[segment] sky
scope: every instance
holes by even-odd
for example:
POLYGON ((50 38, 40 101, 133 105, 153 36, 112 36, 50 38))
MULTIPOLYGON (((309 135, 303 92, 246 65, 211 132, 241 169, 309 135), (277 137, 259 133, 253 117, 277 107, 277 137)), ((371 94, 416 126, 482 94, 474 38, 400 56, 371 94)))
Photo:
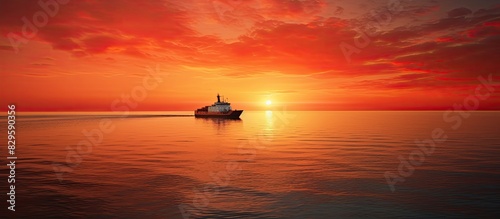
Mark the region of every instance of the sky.
MULTIPOLYGON (((294 110, 445 110, 466 103, 484 81, 500 82, 500 2, 492 0, 469 1, 463 0, 327 0, 233 0, 133 1, 55 0, 27 1, 0 0, 0 69, 1 105, 15 104, 20 111, 113 111, 124 106, 134 110, 192 110, 213 103, 218 92, 226 98, 234 108, 249 110, 265 110, 275 104, 294 110)), ((500 110, 500 87, 496 85, 480 91, 484 93, 475 108, 482 110, 500 110)))

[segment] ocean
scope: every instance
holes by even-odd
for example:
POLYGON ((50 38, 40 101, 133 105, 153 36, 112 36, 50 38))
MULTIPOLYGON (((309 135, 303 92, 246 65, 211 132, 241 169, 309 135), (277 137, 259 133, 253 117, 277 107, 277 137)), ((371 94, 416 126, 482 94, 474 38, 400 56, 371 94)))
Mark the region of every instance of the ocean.
MULTIPOLYGON (((277 111, 244 111, 240 120, 203 119, 193 117, 191 112, 135 112, 126 117, 115 113, 19 113, 16 119, 16 177, 15 212, 8 211, 8 195, 3 195, 1 218, 436 218, 494 218, 500 214, 500 112, 470 112, 466 115, 441 111, 277 111)), ((2 168, 0 173, 2 194, 8 193, 7 180, 9 172, 6 157, 6 145, 1 147, 2 168)), ((1 133, 6 133, 6 127, 1 127, 1 133)))

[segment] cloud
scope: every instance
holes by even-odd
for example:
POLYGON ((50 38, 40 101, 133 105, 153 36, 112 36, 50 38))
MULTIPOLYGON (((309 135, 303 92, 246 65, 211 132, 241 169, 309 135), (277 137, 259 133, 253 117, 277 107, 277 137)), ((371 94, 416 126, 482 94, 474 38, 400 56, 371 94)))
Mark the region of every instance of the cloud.
MULTIPOLYGON (((194 69, 207 68, 221 68, 220 74, 232 77, 248 77, 266 72, 277 72, 282 74, 303 75, 320 78, 356 77, 391 76, 396 82, 387 87, 409 88, 421 84, 449 83, 443 81, 455 78, 473 78, 481 74, 498 73, 498 53, 496 49, 500 42, 500 8, 496 7, 480 9, 474 12, 467 8, 454 8, 442 17, 424 18, 440 9, 440 5, 432 1, 420 4, 404 1, 401 9, 381 28, 368 38, 369 43, 354 54, 350 64, 339 46, 343 43, 355 46, 363 26, 375 19, 372 12, 358 18, 321 17, 322 12, 330 10, 335 17, 346 13, 343 7, 330 5, 324 0, 253 0, 233 2, 221 1, 203 2, 188 0, 182 2, 170 1, 115 1, 72 1, 66 5, 61 5, 59 12, 38 34, 36 40, 48 43, 53 49, 66 51, 77 57, 118 54, 144 59, 152 59, 182 66, 189 66, 194 69), (223 15, 235 18, 239 16, 252 18, 248 29, 233 40, 225 40, 223 36, 204 34, 200 29, 200 22, 221 22, 219 12, 214 7, 215 2, 226 5, 223 15), (199 10, 190 11, 193 6, 211 7, 210 16, 203 16, 199 10), (400 24, 403 19, 420 19, 410 25, 400 24), (420 83, 405 83, 416 80, 420 83)), ((3 6, 0 32, 4 35, 10 32, 20 33, 22 25, 20 18, 31 15, 41 8, 29 1, 9 1, 3 6)), ((387 4, 375 8, 374 12, 387 10, 387 4)), ((9 49, 2 45, 1 50, 9 49)), ((464 80, 457 83, 469 83, 464 80)))
POLYGON ((7 45, 0 45, 0 50, 14 51, 12 47, 13 46, 7 45))
MULTIPOLYGON (((183 11, 174 4, 166 4, 161 1, 122 1, 114 0, 112 1, 72 1, 65 5, 60 5, 58 12, 54 17, 50 17, 50 22, 38 31, 37 39, 51 44, 54 49, 69 51, 73 53, 86 55, 107 52, 115 52, 139 50, 144 46, 159 44, 168 40, 174 40, 192 35, 196 32, 189 27, 190 18, 187 16, 187 12, 183 11)), ((2 35, 9 33, 15 33, 22 36, 21 32, 23 24, 21 17, 30 18, 33 14, 42 9, 34 1, 8 1, 3 4, 1 28, 2 35)))
POLYGON ((323 0, 267 0, 265 4, 269 4, 269 8, 268 12, 271 14, 274 14, 278 16, 298 16, 311 15, 316 14, 326 7, 327 3, 323 0))
POLYGON ((55 64, 47 63, 30 63, 30 65, 37 67, 43 67, 52 66, 55 64))
POLYGON ((452 18, 457 17, 461 17, 466 16, 472 14, 472 10, 471 10, 467 8, 461 7, 462 8, 457 8, 452 10, 448 12, 448 17, 452 18))

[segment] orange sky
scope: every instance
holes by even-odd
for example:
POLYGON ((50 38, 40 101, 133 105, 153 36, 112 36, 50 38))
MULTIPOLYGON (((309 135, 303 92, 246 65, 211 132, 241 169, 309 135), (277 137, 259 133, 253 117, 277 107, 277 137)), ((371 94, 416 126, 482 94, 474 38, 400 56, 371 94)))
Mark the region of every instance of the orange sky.
MULTIPOLYGON (((272 100, 273 104, 283 104, 294 110, 423 110, 448 109, 474 92, 479 83, 478 76, 486 78, 491 74, 493 81, 500 81, 500 5, 493 0, 473 1, 457 0, 437 1, 372 1, 276 0, 254 0, 112 1, 42 0, 46 5, 33 1, 2 1, 0 9, 0 43, 1 105, 15 103, 21 111, 109 111, 123 103, 124 96, 145 94, 144 98, 133 102, 132 110, 190 110, 213 103, 216 93, 226 96, 235 108, 251 110, 265 110, 265 100, 272 100), (145 90, 143 80, 156 85, 145 90), (158 80, 150 78, 152 73, 158 80)), ((500 96, 497 92, 480 102, 479 109, 500 109, 500 96)))

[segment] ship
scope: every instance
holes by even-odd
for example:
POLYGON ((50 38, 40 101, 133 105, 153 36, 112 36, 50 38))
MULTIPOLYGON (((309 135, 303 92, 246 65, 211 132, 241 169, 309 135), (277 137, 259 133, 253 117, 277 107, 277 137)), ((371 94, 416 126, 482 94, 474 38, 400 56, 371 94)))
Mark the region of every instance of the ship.
POLYGON ((239 119, 240 115, 242 114, 243 110, 233 110, 231 107, 230 103, 225 100, 221 101, 221 97, 218 93, 217 96, 217 102, 215 102, 211 106, 207 106, 197 109, 194 111, 195 117, 200 118, 214 118, 235 119, 239 119))

